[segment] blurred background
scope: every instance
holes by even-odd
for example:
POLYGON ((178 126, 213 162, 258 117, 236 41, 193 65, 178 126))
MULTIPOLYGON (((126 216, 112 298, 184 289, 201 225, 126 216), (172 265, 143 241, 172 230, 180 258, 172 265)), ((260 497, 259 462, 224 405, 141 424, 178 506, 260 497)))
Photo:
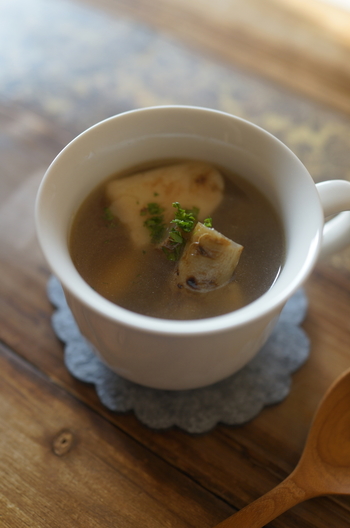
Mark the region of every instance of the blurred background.
MULTIPOLYGON (((214 526, 214 522, 261 495, 289 474, 299 457, 314 410, 329 384, 349 366, 350 247, 318 265, 304 287, 310 303, 303 327, 312 342, 310 359, 293 377, 293 390, 282 406, 269 406, 254 422, 238 428, 222 426, 204 437, 186 435, 176 429, 158 434, 140 425, 132 413, 118 414, 107 411, 100 403, 93 386, 73 379, 64 365, 62 345, 51 328, 52 306, 45 291, 50 273, 35 239, 34 206, 38 186, 50 162, 69 141, 92 124, 120 112, 150 105, 181 104, 211 107, 246 118, 277 136, 299 156, 316 181, 335 178, 350 180, 350 0, 301 0, 0 0, 0 473, 0 524, 13 527, 114 526, 171 526, 189 526, 214 526), (109 512, 119 510, 117 522, 109 512)), ((350 499, 324 497, 300 506, 273 525, 308 528, 349 527, 350 499)))
MULTIPOLYGON (((26 257, 38 263, 33 216, 34 200, 37 188, 47 166, 64 145, 85 128, 104 118, 129 109, 151 105, 180 104, 207 106, 236 114, 264 127, 284 141, 303 161, 316 181, 332 178, 350 178, 350 1, 291 0, 122 0, 0 0, 0 146, 1 166, 0 199, 1 254, 7 259, 26 251, 26 257)), ((345 251, 339 264, 349 258, 345 251)))

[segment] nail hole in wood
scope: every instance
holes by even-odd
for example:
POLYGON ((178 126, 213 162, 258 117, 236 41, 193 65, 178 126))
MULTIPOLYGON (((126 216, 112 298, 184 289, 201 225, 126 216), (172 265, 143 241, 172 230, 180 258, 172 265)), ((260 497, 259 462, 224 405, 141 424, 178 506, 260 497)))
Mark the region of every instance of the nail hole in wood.
POLYGON ((63 430, 56 436, 53 442, 53 452, 58 456, 62 456, 69 452, 72 446, 73 442, 73 434, 68 430, 63 430))

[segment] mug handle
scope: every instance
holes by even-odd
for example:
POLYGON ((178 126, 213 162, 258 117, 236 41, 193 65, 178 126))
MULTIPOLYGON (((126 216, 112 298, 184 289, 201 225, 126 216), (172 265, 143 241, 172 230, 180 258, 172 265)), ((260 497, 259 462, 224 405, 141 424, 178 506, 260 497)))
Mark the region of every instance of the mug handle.
POLYGON ((331 255, 350 245, 350 182, 345 180, 330 180, 323 182, 317 183, 316 186, 324 213, 325 221, 329 216, 337 215, 333 218, 325 222, 323 233, 323 238, 319 256, 319 260, 331 255))

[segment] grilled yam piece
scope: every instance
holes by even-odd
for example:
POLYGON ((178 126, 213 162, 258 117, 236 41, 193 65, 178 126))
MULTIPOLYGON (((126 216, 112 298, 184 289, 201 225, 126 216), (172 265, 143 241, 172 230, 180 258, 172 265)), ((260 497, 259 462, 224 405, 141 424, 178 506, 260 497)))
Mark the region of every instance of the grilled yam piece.
POLYGON ((144 226, 145 216, 141 215, 141 211, 146 208, 148 204, 156 202, 163 209, 162 213, 165 224, 169 223, 174 216, 173 202, 179 202, 182 208, 191 209, 195 206, 199 209, 198 219, 202 220, 211 215, 223 198, 224 183, 223 178, 219 171, 207 163, 191 161, 190 162, 174 164, 138 173, 126 178, 111 180, 106 187, 106 194, 112 214, 129 227, 131 239, 136 247, 142 247, 148 244, 150 240, 149 230, 144 226))
POLYGON ((234 271, 239 261, 243 247, 223 235, 214 229, 206 227, 202 223, 198 222, 193 230, 177 266, 175 281, 177 289, 185 289, 194 292, 204 293, 226 285, 231 279, 234 271))

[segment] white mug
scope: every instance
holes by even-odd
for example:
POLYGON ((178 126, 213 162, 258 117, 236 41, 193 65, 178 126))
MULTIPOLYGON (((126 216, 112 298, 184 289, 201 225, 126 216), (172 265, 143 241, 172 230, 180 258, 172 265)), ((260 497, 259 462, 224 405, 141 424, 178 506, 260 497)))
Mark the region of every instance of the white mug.
POLYGON ((122 377, 149 387, 173 390, 190 389, 212 384, 236 372, 254 357, 269 336, 285 303, 307 278, 318 258, 345 247, 350 241, 350 182, 338 180, 315 184, 305 167, 287 147, 272 135, 251 123, 226 113, 204 108, 180 106, 162 106, 131 111, 109 118, 88 129, 66 146, 49 167, 39 189, 36 205, 36 221, 38 238, 49 265, 62 284, 68 304, 83 335, 92 343, 101 359, 122 377), (271 288, 255 301, 237 311, 211 318, 187 321, 164 320, 134 313, 108 301, 91 288, 81 277, 72 262, 68 247, 68 235, 73 217, 86 196, 100 183, 112 174, 148 161, 175 158, 201 160, 229 168, 253 183, 272 201, 283 223, 286 245, 286 257, 282 271, 271 288), (338 214, 324 225, 325 217, 338 214))

